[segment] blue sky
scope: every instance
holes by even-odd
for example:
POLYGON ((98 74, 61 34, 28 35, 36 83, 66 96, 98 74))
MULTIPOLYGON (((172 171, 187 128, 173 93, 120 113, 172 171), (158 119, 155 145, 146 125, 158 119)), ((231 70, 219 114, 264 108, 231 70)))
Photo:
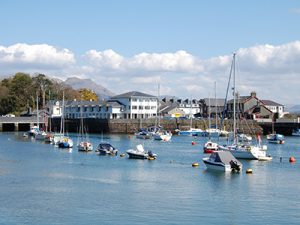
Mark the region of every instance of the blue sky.
POLYGON ((263 99, 272 99, 282 103, 292 103, 299 100, 295 79, 300 80, 300 68, 294 61, 300 62, 300 28, 300 2, 295 0, 262 0, 243 1, 229 0, 225 1, 217 0, 204 1, 196 0, 153 0, 149 1, 127 0, 96 1, 96 0, 75 1, 1 0, 0 5, 0 66, 0 75, 5 76, 22 70, 31 73, 39 72, 62 78, 75 76, 92 79, 118 94, 128 90, 136 90, 155 93, 156 83, 161 83, 162 94, 200 98, 208 96, 215 80, 218 84, 220 97, 225 95, 225 85, 229 70, 231 53, 237 51, 237 61, 241 59, 240 70, 240 93, 245 96, 254 88, 263 99), (270 89, 270 80, 277 80, 270 89), (282 90, 286 86, 288 93, 282 90), (286 83, 293 79, 294 83, 286 83))

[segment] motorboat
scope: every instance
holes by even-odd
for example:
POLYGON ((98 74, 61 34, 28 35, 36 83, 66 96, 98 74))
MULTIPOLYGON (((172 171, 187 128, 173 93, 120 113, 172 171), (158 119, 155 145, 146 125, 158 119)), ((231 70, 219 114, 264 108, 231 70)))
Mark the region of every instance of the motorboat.
POLYGON ((300 136, 300 128, 296 128, 298 129, 294 129, 292 132, 292 136, 300 136))
POLYGON ((203 132, 203 136, 215 137, 219 137, 221 132, 219 129, 213 128, 209 128, 208 130, 207 128, 205 132, 203 132))
POLYGON ((35 136, 39 131, 39 126, 34 126, 27 132, 29 136, 35 136))
POLYGON ((172 133, 164 130, 163 131, 159 131, 154 134, 153 136, 154 140, 165 141, 170 141, 172 136, 172 133))
POLYGON ((242 169, 242 165, 230 152, 226 151, 214 151, 209 157, 203 158, 203 161, 207 168, 208 169, 221 171, 228 172, 240 172, 242 169))
POLYGON ((34 138, 37 140, 44 141, 46 136, 47 136, 47 133, 45 131, 39 130, 38 129, 37 133, 34 134, 34 138))
POLYGON ((141 139, 150 139, 152 135, 149 131, 141 129, 140 131, 135 134, 136 138, 141 139))
POLYGON ((217 143, 213 142, 210 140, 209 140, 204 144, 203 151, 204 149, 204 153, 209 154, 219 150, 219 145, 217 143))
POLYGON ((252 136, 242 133, 238 133, 240 134, 237 134, 238 141, 241 142, 251 142, 252 140, 252 136))
POLYGON ((117 155, 118 151, 118 150, 109 143, 105 142, 103 142, 99 144, 96 151, 99 152, 100 155, 117 155))
POLYGON ((268 136, 267 134, 267 139, 269 143, 280 144, 284 144, 285 140, 284 135, 278 134, 269 134, 268 136))
POLYGON ((79 142, 77 146, 79 152, 80 151, 85 151, 83 152, 93 151, 93 144, 91 142, 87 141, 82 141, 80 142, 79 142))
POLYGON ((181 131, 178 132, 178 135, 182 135, 193 136, 202 136, 202 135, 204 131, 202 129, 198 128, 190 128, 189 130, 181 131))
POLYGON ((137 145, 135 149, 130 149, 125 152, 129 155, 129 158, 136 159, 156 159, 157 155, 153 153, 151 152, 153 151, 145 151, 143 145, 139 144, 140 145, 137 145))

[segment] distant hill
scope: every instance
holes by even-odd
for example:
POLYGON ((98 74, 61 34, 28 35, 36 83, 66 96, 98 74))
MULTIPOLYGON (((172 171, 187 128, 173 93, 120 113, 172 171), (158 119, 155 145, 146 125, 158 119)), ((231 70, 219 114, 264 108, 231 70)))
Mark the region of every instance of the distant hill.
POLYGON ((286 105, 285 107, 285 111, 292 113, 300 113, 300 105, 286 105))
POLYGON ((107 99, 115 94, 103 86, 96 83, 90 79, 82 79, 75 77, 71 77, 64 81, 65 84, 70 86, 74 89, 79 90, 77 89, 85 88, 93 90, 97 95, 99 99, 107 99))

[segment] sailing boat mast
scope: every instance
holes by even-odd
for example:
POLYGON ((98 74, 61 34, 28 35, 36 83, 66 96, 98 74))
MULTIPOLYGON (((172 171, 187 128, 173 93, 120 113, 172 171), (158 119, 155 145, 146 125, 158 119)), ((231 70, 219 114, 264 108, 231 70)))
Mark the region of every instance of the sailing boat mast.
POLYGON ((234 141, 237 145, 236 123, 236 85, 235 68, 235 59, 236 53, 234 53, 233 56, 233 101, 234 99, 233 104, 233 125, 234 137, 234 141))
POLYGON ((217 101, 216 92, 217 88, 216 85, 216 81, 214 82, 215 94, 215 123, 216 121, 215 129, 217 129, 217 121, 218 123, 217 114, 217 101))

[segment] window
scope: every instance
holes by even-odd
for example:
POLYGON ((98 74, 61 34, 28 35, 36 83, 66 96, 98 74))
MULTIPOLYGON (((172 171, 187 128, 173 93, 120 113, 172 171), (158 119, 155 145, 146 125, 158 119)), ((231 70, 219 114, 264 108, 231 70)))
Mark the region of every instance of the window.
POLYGON ((131 108, 136 110, 137 108, 137 106, 131 106, 133 107, 131 108))
POLYGON ((139 106, 139 110, 143 110, 143 106, 139 106))

